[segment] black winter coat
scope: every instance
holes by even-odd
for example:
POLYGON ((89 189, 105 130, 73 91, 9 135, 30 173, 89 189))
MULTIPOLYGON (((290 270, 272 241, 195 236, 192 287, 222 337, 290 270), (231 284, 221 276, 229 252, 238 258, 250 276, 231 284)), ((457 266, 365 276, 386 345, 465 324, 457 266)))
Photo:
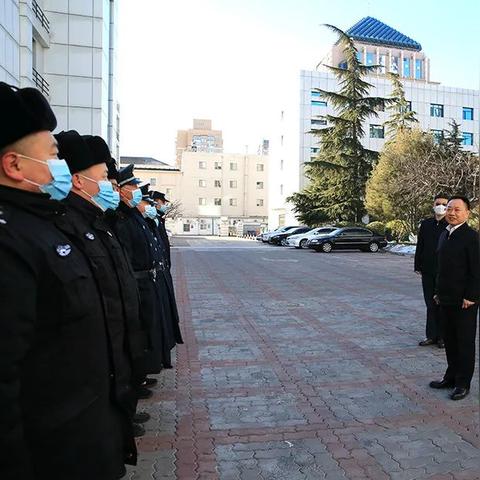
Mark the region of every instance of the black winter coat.
POLYGON ((67 212, 62 218, 62 229, 84 254, 88 259, 102 299, 104 313, 107 320, 109 338, 111 339, 115 389, 117 397, 132 416, 135 411, 136 401, 131 382, 131 374, 132 362, 146 353, 146 333, 142 330, 139 315, 139 299, 136 282, 131 265, 122 247, 111 229, 105 221, 104 214, 100 209, 78 195, 72 192, 65 201, 67 212))
POLYGON ((418 234, 414 263, 414 270, 421 272, 424 274, 435 276, 436 268, 436 255, 439 237, 448 225, 445 219, 438 221, 434 218, 428 218, 421 222, 418 234))
POLYGON ((162 258, 156 244, 155 239, 146 221, 137 208, 130 208, 122 202, 117 210, 117 217, 115 223, 115 231, 131 262, 137 282, 140 299, 140 316, 144 329, 148 332, 149 352, 145 360, 145 374, 159 373, 162 367, 167 368, 171 367, 170 351, 172 347, 171 334, 167 330, 168 321, 167 317, 168 313, 164 307, 164 295, 158 284, 157 279, 162 258))
POLYGON ((465 223, 450 234, 446 229, 439 239, 437 254, 438 269, 435 294, 437 294, 442 305, 462 305, 464 299, 476 302, 480 302, 480 249, 478 233, 465 223))
POLYGON ((128 418, 116 401, 111 378, 113 361, 110 354, 111 346, 107 333, 101 298, 87 260, 78 248, 56 225, 63 208, 59 202, 51 201, 48 196, 0 186, 0 304, 1 308, 0 331, 0 479, 5 480, 115 480, 124 473, 124 460, 134 464, 136 454, 125 440, 124 426, 128 418))

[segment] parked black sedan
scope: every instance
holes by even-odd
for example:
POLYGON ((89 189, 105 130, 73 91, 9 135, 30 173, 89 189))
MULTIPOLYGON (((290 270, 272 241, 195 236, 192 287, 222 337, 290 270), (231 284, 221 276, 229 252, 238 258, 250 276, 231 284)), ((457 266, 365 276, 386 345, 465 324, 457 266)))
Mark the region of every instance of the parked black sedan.
POLYGON ((384 236, 378 234, 366 228, 354 227, 346 227, 338 229, 327 235, 320 237, 311 239, 307 244, 308 248, 328 253, 335 249, 359 249, 363 251, 368 251, 373 253, 386 246, 387 242, 384 236))
POLYGON ((270 237, 268 241, 270 244, 277 245, 282 245, 282 243, 288 236, 307 232, 311 230, 311 227, 306 227, 302 226, 304 227, 300 227, 289 230, 285 232, 280 232, 271 236, 270 237))

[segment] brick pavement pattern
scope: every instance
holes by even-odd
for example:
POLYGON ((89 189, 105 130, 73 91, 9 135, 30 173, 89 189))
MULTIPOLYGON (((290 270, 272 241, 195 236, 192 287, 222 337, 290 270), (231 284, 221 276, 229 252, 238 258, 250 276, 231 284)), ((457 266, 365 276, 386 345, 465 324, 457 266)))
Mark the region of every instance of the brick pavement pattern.
POLYGON ((428 381, 441 378, 446 365, 444 350, 416 345, 424 335, 425 313, 419 277, 414 276, 412 258, 380 253, 338 252, 326 254, 264 246, 253 242, 179 238, 172 251, 176 286, 185 344, 177 347, 175 368, 159 375, 154 397, 141 403, 141 408, 151 414, 146 435, 138 440, 139 466, 128 469, 128 480, 362 480, 480 480, 478 368, 469 398, 458 402, 450 401, 448 392, 428 389, 428 381))

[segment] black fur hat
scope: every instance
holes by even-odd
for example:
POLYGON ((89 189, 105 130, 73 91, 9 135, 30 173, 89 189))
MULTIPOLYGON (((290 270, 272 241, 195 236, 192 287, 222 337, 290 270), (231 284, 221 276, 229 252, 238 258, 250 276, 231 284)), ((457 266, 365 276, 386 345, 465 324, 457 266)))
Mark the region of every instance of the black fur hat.
POLYGON ((42 131, 53 131, 57 125, 57 120, 47 100, 37 89, 31 88, 18 88, 0 81, 0 148, 3 148, 30 134, 36 133, 42 131))
POLYGON ((63 131, 53 136, 57 139, 59 152, 57 156, 61 159, 65 159, 72 174, 77 173, 101 162, 96 161, 94 156, 83 137, 76 130, 72 130, 68 131, 63 131))

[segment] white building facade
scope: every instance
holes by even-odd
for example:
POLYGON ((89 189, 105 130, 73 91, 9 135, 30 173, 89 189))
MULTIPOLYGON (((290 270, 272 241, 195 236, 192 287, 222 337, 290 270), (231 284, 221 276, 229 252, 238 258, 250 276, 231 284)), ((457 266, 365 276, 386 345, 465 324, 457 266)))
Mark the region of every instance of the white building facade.
POLYGON ((83 134, 101 135, 111 147, 113 157, 119 158, 119 110, 116 83, 116 53, 118 0, 0 0, 0 80, 21 87, 31 86, 40 89, 50 102, 58 120, 58 131, 74 129, 83 134))
MULTIPOLYGON (((371 17, 366 17, 346 31, 353 40, 358 51, 358 57, 365 65, 380 65, 375 74, 370 75, 365 79, 372 85, 369 96, 389 97, 392 90, 391 81, 386 77, 389 72, 398 74, 404 86, 406 98, 419 121, 418 126, 425 131, 430 131, 437 137, 450 128, 449 124, 453 119, 459 124, 465 150, 478 152, 480 141, 479 137, 480 115, 480 92, 476 90, 445 86, 430 80, 430 61, 423 51, 419 43, 377 20, 371 17)), ((272 138, 272 179, 270 187, 272 192, 278 191, 283 181, 281 171, 277 171, 282 157, 282 143, 289 145, 289 150, 297 149, 296 155, 288 155, 288 161, 293 163, 298 170, 298 181, 292 190, 299 191, 309 184, 304 172, 305 165, 319 153, 319 138, 311 134, 312 130, 328 127, 327 120, 321 116, 336 114, 335 109, 315 90, 338 91, 339 87, 337 79, 331 71, 323 67, 317 71, 301 70, 300 75, 300 100, 296 128, 290 124, 286 135, 281 128, 272 138), (296 134, 296 139, 290 138, 296 134)), ((378 116, 367 119, 364 125, 365 135, 361 143, 370 150, 381 151, 385 143, 386 134, 383 124, 389 117, 389 111, 378 111, 378 116)), ((294 224, 294 215, 289 204, 280 196, 272 197, 269 214, 269 228, 276 228, 285 217, 287 224, 294 224)), ((341 48, 335 44, 322 63, 340 68, 345 64, 341 48)))

